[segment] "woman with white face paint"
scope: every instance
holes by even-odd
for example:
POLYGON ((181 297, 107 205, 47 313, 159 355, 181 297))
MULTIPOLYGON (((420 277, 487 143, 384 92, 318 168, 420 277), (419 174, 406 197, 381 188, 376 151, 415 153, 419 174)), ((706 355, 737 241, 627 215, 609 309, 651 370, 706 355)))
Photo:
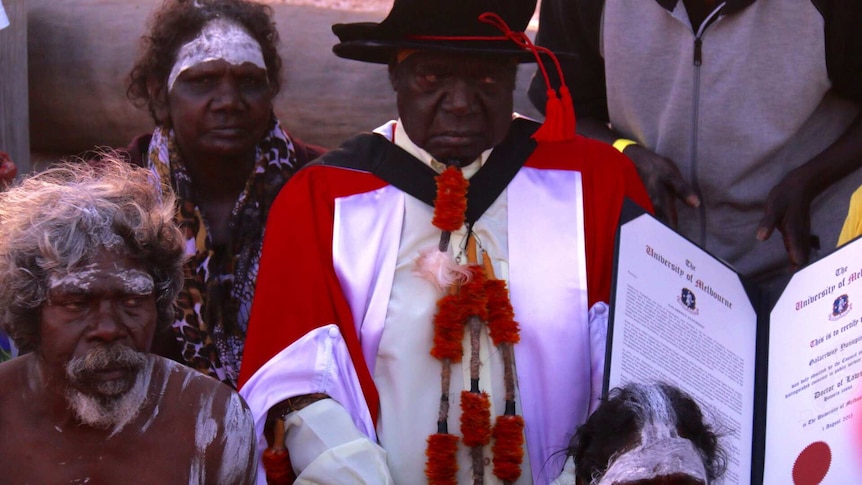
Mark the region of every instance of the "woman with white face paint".
POLYGON ((689 396, 677 388, 663 383, 646 384, 630 383, 623 387, 612 390, 609 396, 578 430, 570 445, 565 470, 551 485, 709 485, 719 478, 725 470, 726 458, 718 437, 711 426, 707 424, 697 403, 689 396))
POLYGON ((128 148, 132 162, 148 167, 161 183, 162 190, 172 190, 179 199, 178 221, 186 235, 187 266, 185 286, 178 301, 180 308, 170 334, 157 336, 153 351, 187 364, 236 388, 256 276, 264 225, 271 202, 293 172, 323 152, 323 148, 305 145, 290 137, 281 127, 273 112, 272 101, 280 86, 279 76, 281 63, 276 47, 278 38, 269 7, 244 0, 167 0, 151 21, 151 30, 143 39, 143 51, 131 73, 128 96, 134 103, 148 108, 156 124, 155 132, 136 138, 128 148))

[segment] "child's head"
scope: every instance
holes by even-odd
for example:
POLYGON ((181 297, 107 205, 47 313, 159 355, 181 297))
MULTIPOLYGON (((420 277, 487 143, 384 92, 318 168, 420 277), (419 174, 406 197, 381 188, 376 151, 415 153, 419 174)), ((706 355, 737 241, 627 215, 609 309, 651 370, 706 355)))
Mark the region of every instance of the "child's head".
POLYGON ((578 483, 582 485, 594 484, 605 485, 710 484, 724 472, 725 457, 716 434, 706 422, 698 404, 689 396, 677 388, 666 384, 631 384, 611 391, 608 398, 576 433, 569 448, 569 455, 573 456, 578 483))

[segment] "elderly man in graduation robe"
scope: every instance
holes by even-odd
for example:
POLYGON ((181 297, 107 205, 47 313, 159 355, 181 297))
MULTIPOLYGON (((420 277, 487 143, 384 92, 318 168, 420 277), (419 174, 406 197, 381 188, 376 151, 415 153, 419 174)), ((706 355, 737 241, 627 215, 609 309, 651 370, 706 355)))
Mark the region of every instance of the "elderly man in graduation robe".
POLYGON ((611 148, 576 135, 567 89, 549 87, 552 105, 543 125, 512 113, 517 64, 553 54, 535 49, 523 32, 535 8, 535 0, 396 0, 388 16, 381 22, 333 25, 340 42, 333 49, 339 57, 387 65, 398 108, 398 118, 348 141, 298 173, 279 195, 270 213, 240 379, 240 391, 252 408, 261 437, 268 421, 275 422, 275 438, 263 456, 271 476, 293 471, 301 481, 324 483, 457 483, 475 482, 546 483, 560 472, 563 456, 555 457, 597 402, 601 386, 615 228, 625 196, 648 208, 649 200, 630 161, 611 148))

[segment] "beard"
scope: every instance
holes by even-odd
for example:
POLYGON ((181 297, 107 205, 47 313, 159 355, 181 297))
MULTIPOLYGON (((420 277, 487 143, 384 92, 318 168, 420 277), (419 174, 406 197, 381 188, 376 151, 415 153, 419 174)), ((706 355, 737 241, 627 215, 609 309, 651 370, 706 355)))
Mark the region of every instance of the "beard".
POLYGON ((122 345, 112 345, 96 347, 83 356, 72 359, 66 366, 66 374, 70 384, 66 392, 66 400, 78 419, 82 424, 101 429, 113 429, 111 435, 115 434, 136 416, 146 401, 153 362, 147 355, 122 345), (94 378, 98 372, 121 369, 127 371, 125 376, 116 379, 106 380, 94 378))

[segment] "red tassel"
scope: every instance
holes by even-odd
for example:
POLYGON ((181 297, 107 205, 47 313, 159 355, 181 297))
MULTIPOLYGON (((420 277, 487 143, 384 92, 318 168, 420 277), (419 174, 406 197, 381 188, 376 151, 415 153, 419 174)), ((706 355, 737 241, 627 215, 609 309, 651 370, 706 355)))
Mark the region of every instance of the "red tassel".
POLYGON ((567 86, 564 84, 559 88, 563 118, 564 134, 567 135, 565 139, 572 139, 576 132, 576 117, 574 109, 573 102, 570 91, 567 86))
POLYGON ((438 310, 434 317, 434 342, 431 351, 431 355, 439 360, 448 359, 454 362, 460 362, 463 355, 462 341, 464 336, 466 316, 460 302, 460 296, 447 294, 438 300, 438 310))
POLYGON ((514 319, 514 311, 508 296, 508 293, 505 281, 492 279, 487 281, 485 285, 488 305, 488 320, 489 334, 496 347, 503 343, 515 344, 520 341, 518 324, 514 319))
POLYGON ((262 460, 266 475, 268 485, 289 485, 293 483, 295 479, 287 450, 283 448, 278 449, 270 447, 265 450, 262 455, 262 460))
POLYGON ((461 428, 462 440, 465 445, 470 447, 483 446, 489 442, 492 433, 491 428, 490 401, 486 392, 474 393, 468 391, 462 391, 461 396, 461 406, 462 410, 461 419, 461 428))
POLYGON ((542 125, 532 136, 537 142, 557 142, 575 139, 575 118, 573 104, 570 92, 564 84, 560 89, 560 93, 559 97, 554 89, 548 89, 547 94, 545 120, 542 125))
POLYGON ((457 479, 456 475, 458 470, 457 457, 457 451, 458 439, 457 435, 436 433, 429 436, 427 440, 428 445, 426 451, 427 462, 426 463, 425 474, 429 484, 434 485, 457 485, 457 479))
POLYGON ((437 191, 434 206, 434 215, 431 224, 444 231, 454 232, 464 224, 467 201, 466 196, 469 183, 458 168, 454 166, 448 166, 443 172, 436 177, 437 191))
POLYGON ((520 466, 523 460, 523 447, 524 439, 523 435, 524 423, 522 416, 516 415, 504 415, 497 417, 493 431, 494 443, 492 448, 494 468, 492 473, 500 479, 506 482, 515 482, 522 475, 520 466))
POLYGON ((555 90, 549 88, 546 93, 547 99, 545 113, 545 120, 542 125, 532 136, 537 142, 551 142, 561 140, 564 127, 562 125, 562 112, 563 108, 555 90))

